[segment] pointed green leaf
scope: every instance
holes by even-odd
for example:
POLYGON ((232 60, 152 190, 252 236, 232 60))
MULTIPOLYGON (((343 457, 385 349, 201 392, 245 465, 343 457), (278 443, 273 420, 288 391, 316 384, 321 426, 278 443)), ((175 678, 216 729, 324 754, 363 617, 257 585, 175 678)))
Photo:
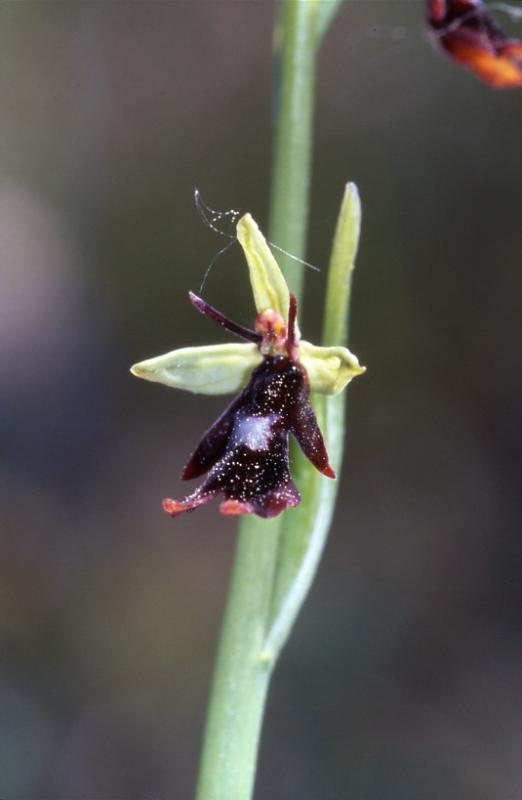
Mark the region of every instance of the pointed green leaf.
POLYGON ((321 44, 324 36, 328 30, 343 1, 344 0, 324 0, 318 4, 316 31, 316 38, 318 46, 321 44))
POLYGON ((237 225, 237 237, 245 253, 250 273, 250 279, 256 307, 259 313, 271 308, 280 314, 286 322, 288 318, 289 300, 289 290, 284 277, 264 237, 251 215, 247 213, 239 221, 237 225))
POLYGON ((131 371, 133 375, 147 380, 164 384, 168 386, 200 394, 217 395, 236 392, 245 385, 253 369, 261 362, 262 358, 257 346, 251 343, 226 344, 181 348, 160 356, 143 361, 132 366, 131 371))
POLYGON ((349 321, 349 308, 352 278, 360 235, 362 214, 360 197, 357 186, 350 182, 346 184, 337 222, 329 268, 324 321, 323 338, 324 344, 344 344, 347 340, 349 321))
POLYGON ((324 347, 316 346, 306 341, 301 341, 299 347, 299 359, 307 371, 311 390, 318 393, 332 395, 337 394, 343 390, 352 378, 365 372, 366 368, 361 366, 356 356, 351 353, 346 347, 338 346, 324 347))

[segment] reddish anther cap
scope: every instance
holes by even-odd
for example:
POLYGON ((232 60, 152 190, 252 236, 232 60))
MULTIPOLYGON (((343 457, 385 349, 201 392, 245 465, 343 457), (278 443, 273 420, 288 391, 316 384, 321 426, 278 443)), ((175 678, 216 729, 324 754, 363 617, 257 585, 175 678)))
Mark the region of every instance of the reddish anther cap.
POLYGON ((522 42, 509 38, 502 32, 481 0, 426 0, 428 24, 431 32, 436 38, 445 52, 456 62, 462 65, 491 86, 497 88, 513 88, 522 86, 522 42))

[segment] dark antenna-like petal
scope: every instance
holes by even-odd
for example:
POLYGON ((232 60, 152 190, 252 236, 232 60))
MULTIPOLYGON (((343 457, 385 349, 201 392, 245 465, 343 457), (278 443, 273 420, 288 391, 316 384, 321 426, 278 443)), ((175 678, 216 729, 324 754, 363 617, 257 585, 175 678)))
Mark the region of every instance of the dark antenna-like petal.
POLYGON ((287 334, 287 350, 288 354, 292 360, 296 360, 297 345, 296 340, 296 329, 297 307, 297 300, 294 294, 290 293, 289 300, 289 308, 287 334))
POLYGON ((216 322, 221 326, 233 334, 248 341, 258 344, 261 342, 262 336, 254 331, 238 324, 228 318, 221 312, 209 304, 193 292, 189 291, 189 299, 193 306, 202 314, 210 318, 216 322))

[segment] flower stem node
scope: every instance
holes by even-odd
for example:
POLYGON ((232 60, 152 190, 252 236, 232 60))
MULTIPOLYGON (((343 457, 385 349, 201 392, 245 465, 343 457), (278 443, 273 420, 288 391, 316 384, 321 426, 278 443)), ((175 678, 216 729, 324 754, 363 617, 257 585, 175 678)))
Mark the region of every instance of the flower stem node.
POLYGON ((317 347, 300 339, 297 324, 297 300, 289 291, 284 278, 265 240, 251 216, 247 213, 238 223, 237 234, 247 259, 257 313, 253 331, 238 325, 193 293, 188 295, 195 308, 247 342, 238 344, 185 348, 134 365, 130 370, 136 376, 194 392, 208 394, 240 393, 203 437, 183 470, 183 480, 205 476, 201 485, 182 501, 165 499, 162 507, 172 517, 194 510, 220 494, 224 497, 220 507, 221 514, 232 516, 254 514, 264 518, 275 517, 287 508, 297 506, 302 498, 290 474, 288 447, 289 434, 293 436, 309 461, 326 477, 335 478, 309 396, 310 390, 330 395, 339 393, 353 377, 364 372, 356 357, 345 347, 317 347))

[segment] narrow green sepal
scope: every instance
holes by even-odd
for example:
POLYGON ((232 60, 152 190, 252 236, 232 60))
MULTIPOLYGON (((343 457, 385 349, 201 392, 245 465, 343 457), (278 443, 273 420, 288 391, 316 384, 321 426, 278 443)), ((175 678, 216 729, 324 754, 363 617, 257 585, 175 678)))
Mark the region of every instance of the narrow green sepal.
POLYGON ((256 307, 259 313, 271 308, 280 314, 286 322, 288 318, 289 302, 289 291, 288 286, 278 264, 274 257, 266 240, 251 215, 247 213, 239 221, 237 225, 237 238, 243 248, 249 269, 250 279, 256 307))
POLYGON ((262 361, 262 357, 256 345, 252 343, 232 343, 226 344, 181 348, 170 352, 138 363, 132 366, 130 370, 133 375, 154 382, 199 394, 214 395, 234 393, 240 390, 247 382, 253 369, 262 361))
POLYGON ((366 368, 360 365, 356 356, 349 351, 347 347, 337 346, 323 347, 314 345, 306 341, 301 341, 299 345, 299 360, 307 371, 311 391, 329 395, 335 395, 342 391, 353 378, 365 372, 366 368))

